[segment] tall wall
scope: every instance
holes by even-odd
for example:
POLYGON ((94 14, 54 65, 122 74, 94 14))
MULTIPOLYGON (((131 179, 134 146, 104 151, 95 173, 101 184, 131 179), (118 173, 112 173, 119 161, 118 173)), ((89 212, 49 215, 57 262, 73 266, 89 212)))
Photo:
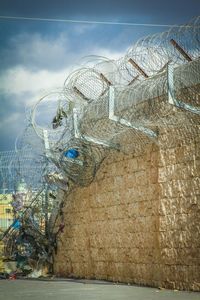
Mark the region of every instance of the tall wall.
POLYGON ((159 135, 163 146, 147 145, 142 153, 129 155, 113 152, 102 164, 93 183, 89 187, 75 189, 69 196, 65 198, 63 210, 65 226, 64 232, 59 235, 58 246, 54 267, 56 274, 62 276, 71 276, 101 279, 180 289, 200 290, 200 181, 200 140, 197 133, 196 138, 180 140, 176 137, 176 133, 164 131, 159 135), (171 144, 172 134, 175 138, 171 144))
POLYGON ((165 136, 165 143, 159 153, 158 180, 159 190, 159 237, 160 259, 162 274, 162 279, 161 283, 170 288, 200 290, 200 146, 199 127, 192 135, 183 128, 182 134, 175 132, 174 137, 174 142, 170 143, 173 138, 173 132, 168 132, 165 136), (185 137, 183 138, 185 132, 185 137))

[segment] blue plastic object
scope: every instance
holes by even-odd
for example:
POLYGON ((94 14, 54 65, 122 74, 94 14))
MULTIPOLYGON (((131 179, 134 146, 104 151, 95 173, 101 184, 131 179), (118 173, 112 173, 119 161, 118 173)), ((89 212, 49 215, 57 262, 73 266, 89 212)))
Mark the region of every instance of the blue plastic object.
POLYGON ((64 151, 64 156, 70 158, 74 159, 78 157, 79 155, 79 154, 78 150, 77 150, 73 148, 70 148, 72 149, 68 149, 65 153, 64 151))
POLYGON ((13 224, 11 226, 15 229, 20 229, 21 225, 20 221, 17 219, 15 220, 14 220, 13 224))

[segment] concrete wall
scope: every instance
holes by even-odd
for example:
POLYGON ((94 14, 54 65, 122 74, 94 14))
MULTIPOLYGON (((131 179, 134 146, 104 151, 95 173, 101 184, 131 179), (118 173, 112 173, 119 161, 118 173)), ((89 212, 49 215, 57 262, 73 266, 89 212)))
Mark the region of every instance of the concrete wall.
POLYGON ((64 232, 60 234, 58 241, 58 249, 55 259, 54 269, 56 274, 62 276, 71 276, 102 279, 179 289, 200 290, 200 141, 197 133, 192 140, 189 133, 184 139, 177 137, 177 132, 167 131, 161 131, 160 136, 161 146, 147 145, 142 153, 138 154, 125 155, 121 153, 112 153, 102 164, 93 183, 89 187, 75 189, 69 196, 65 198, 63 210, 65 226, 64 232))

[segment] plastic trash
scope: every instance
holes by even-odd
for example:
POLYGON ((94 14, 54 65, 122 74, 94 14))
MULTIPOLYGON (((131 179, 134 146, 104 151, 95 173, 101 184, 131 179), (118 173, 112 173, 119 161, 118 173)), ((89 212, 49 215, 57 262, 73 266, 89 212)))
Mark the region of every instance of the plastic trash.
POLYGON ((29 274, 28 277, 29 278, 38 278, 42 276, 42 270, 35 270, 29 274))
POLYGON ((65 153, 64 151, 64 155, 65 157, 74 159, 78 157, 79 155, 79 154, 78 150, 77 150, 73 148, 70 148, 72 149, 68 149, 65 153))
POLYGON ((14 221, 11 226, 15 229, 20 229, 21 225, 20 221, 17 219, 15 220, 14 221))
POLYGON ((17 278, 15 273, 11 273, 9 276, 9 279, 12 280, 16 280, 16 278, 17 278))

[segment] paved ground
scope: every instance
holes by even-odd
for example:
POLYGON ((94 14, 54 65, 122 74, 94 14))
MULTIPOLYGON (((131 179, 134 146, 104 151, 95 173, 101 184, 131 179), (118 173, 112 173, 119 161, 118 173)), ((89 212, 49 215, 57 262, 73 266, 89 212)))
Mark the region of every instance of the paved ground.
POLYGON ((194 292, 182 292, 166 290, 159 290, 154 288, 140 287, 136 286, 118 285, 109 284, 101 282, 87 281, 83 283, 70 281, 45 281, 23 280, 0 280, 0 300, 29 300, 27 299, 42 300, 50 299, 59 300, 129 300, 192 300, 200 300, 200 293, 194 292))

